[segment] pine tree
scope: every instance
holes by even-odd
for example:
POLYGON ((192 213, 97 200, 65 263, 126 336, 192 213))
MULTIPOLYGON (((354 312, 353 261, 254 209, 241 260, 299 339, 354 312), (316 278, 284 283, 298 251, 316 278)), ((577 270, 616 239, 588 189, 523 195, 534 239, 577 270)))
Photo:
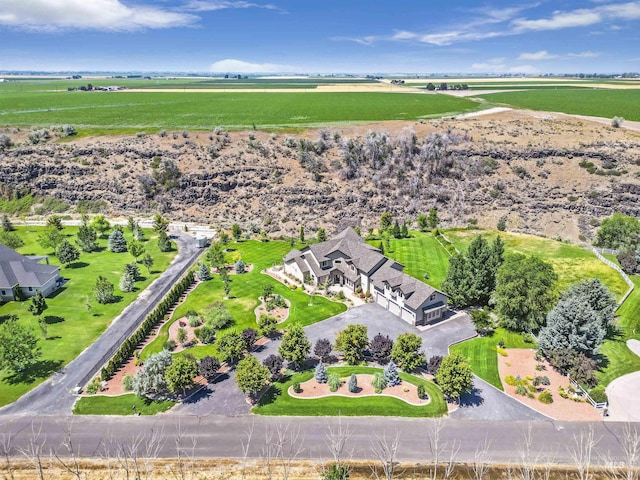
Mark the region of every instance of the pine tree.
POLYGON ((66 240, 63 240, 61 244, 57 247, 56 251, 56 255, 58 259, 62 264, 67 265, 78 260, 80 256, 79 250, 66 240))
POLYGON ((96 231, 92 228, 86 225, 83 225, 78 228, 76 244, 85 252, 92 252, 97 250, 98 246, 96 241, 97 237, 96 231))
POLYGON ((111 252, 118 253, 127 252, 127 243, 122 232, 122 231, 116 229, 109 235, 108 242, 108 248, 111 252))
POLYGON ((320 362, 316 365, 314 373, 314 377, 317 382, 321 384, 327 383, 328 377, 328 375, 325 367, 323 363, 321 362, 320 362))
POLYGON ((349 379, 348 384, 348 388, 349 392, 354 393, 358 392, 358 387, 357 378, 355 374, 352 374, 349 379))
POLYGON ((404 222, 401 228, 401 238, 407 238, 409 237, 409 233, 407 224, 405 223, 404 222))
POLYGON ((402 382, 398 374, 396 364, 391 360, 384 369, 384 376, 387 382, 387 386, 393 386, 398 385, 402 382))
POLYGON ((202 263, 199 268, 198 271, 198 278, 202 281, 207 281, 211 279, 211 273, 209 268, 207 264, 206 263, 202 263))
POLYGON ((161 231, 158 236, 158 247, 160 251, 165 252, 171 251, 172 247, 172 243, 167 234, 163 231, 161 231))
POLYGON ((300 227, 299 235, 299 239, 301 243, 304 243, 305 241, 305 236, 304 227, 302 224, 300 227))
POLYGON ((119 287, 122 292, 131 292, 133 291, 135 287, 134 282, 131 276, 128 272, 124 272, 120 278, 119 287))
POLYGON ((3 215, 2 219, 1 228, 3 232, 10 232, 13 230, 13 226, 7 215, 3 215))

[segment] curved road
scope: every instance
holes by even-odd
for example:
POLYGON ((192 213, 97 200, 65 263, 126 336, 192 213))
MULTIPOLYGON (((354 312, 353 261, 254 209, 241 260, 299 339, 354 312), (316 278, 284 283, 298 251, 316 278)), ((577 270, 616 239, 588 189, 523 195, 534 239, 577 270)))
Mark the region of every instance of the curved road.
POLYGON ((193 237, 181 232, 172 232, 172 237, 178 244, 178 253, 166 271, 148 287, 115 319, 104 333, 75 359, 45 382, 23 396, 15 402, 0 409, 0 415, 23 414, 66 415, 70 412, 77 397, 71 391, 78 385, 84 385, 102 366, 126 338, 141 324, 145 317, 158 303, 180 277, 198 258, 203 253, 203 249, 198 248, 193 237))

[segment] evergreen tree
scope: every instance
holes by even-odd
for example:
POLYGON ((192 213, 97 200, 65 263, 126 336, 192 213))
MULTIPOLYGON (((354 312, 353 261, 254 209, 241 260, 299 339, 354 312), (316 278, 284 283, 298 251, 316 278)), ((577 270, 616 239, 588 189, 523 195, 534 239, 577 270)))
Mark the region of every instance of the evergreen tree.
POLYGON ((78 260, 80 256, 78 249, 74 246, 67 240, 63 240, 57 248, 56 251, 56 255, 59 261, 63 264, 67 266, 71 263, 78 260))
POLYGON ((160 214, 156 213, 154 216, 152 228, 153 228, 154 232, 159 233, 167 233, 168 227, 170 222, 160 214))
POLYGON ((129 275, 134 282, 139 280, 141 277, 140 269, 136 263, 128 263, 130 264, 125 264, 124 268, 124 272, 129 275))
POLYGON ((98 249, 97 240, 97 235, 95 230, 91 226, 83 225, 78 228, 76 243, 82 251, 90 253, 98 249))
POLYGON ((384 376, 387 382, 387 386, 395 386, 400 384, 401 380, 398 374, 396 366, 394 362, 390 361, 384 369, 384 376))
POLYGON ((428 228, 428 224, 427 217, 423 214, 419 214, 417 218, 417 223, 419 230, 423 232, 427 230, 428 228))
POLYGON ((242 229, 238 223, 234 223, 232 226, 232 235, 234 239, 237 243, 241 238, 242 233, 242 229))
POLYGON ((394 238, 399 239, 397 238, 401 238, 401 230, 397 219, 396 219, 393 225, 391 232, 394 238))
POLYGON ((153 267, 154 261, 152 257, 149 253, 146 253, 141 260, 142 265, 146 267, 148 272, 151 273, 151 268, 153 267))
POLYGON ((437 227, 439 223, 439 221, 437 209, 436 210, 435 208, 430 210, 427 219, 427 224, 428 228, 433 229, 437 227))
POLYGON ((127 272, 125 271, 120 278, 119 287, 122 292, 132 292, 135 288, 134 282, 131 275, 127 272))
POLYGON ((317 232, 317 241, 319 242, 323 242, 327 240, 326 232, 324 228, 319 228, 317 232))
POLYGON ((198 271, 198 278, 202 281, 207 281, 211 279, 211 274, 209 266, 205 263, 201 263, 199 268, 198 271))
POLYGON ((158 235, 158 247, 161 252, 168 252, 172 250, 172 243, 165 231, 161 231, 158 235))
POLYGON ((305 237, 304 226, 302 225, 300 226, 299 235, 299 239, 301 243, 304 243, 305 241, 305 237))
POLYGON ((408 238, 409 236, 409 232, 408 227, 406 223, 403 223, 402 227, 401 228, 401 238, 408 238))
POLYGON ((392 224, 393 217, 391 213, 389 212, 384 212, 381 216, 380 221, 380 225, 381 231, 384 231, 390 228, 392 224))
POLYGON ((46 225, 47 228, 54 228, 60 232, 63 228, 62 221, 61 217, 60 217, 56 215, 52 215, 47 218, 46 225))
POLYGON ((112 233, 109 235, 108 242, 108 247, 109 251, 116 253, 121 253, 127 251, 127 243, 121 230, 114 229, 112 233))
POLYGON ((246 269, 246 266, 243 260, 242 259, 238 259, 234 266, 235 271, 237 274, 241 274, 245 273, 246 269))
POLYGON ((12 223, 6 214, 2 216, 1 228, 3 232, 9 232, 13 231, 14 228, 12 223))
POLYGON ((327 383, 328 377, 327 371, 323 363, 321 362, 320 362, 316 365, 314 373, 314 377, 317 382, 321 384, 327 383))
POLYGON ((348 388, 349 392, 354 393, 356 393, 358 390, 357 376, 354 374, 352 374, 349 379, 348 384, 348 388))
POLYGON ((24 246, 24 242, 16 232, 0 231, 0 243, 4 244, 5 246, 14 250, 24 246))
POLYGON ((44 297, 40 291, 38 291, 35 296, 31 297, 30 304, 29 302, 28 310, 33 316, 40 317, 44 311, 48 308, 48 306, 44 297))

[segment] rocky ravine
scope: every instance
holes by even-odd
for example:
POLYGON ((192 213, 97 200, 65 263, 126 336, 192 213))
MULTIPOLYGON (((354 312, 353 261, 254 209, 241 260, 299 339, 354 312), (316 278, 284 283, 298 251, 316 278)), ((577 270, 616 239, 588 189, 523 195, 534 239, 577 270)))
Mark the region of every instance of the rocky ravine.
POLYGON ((500 217, 507 214, 509 229, 584 240, 590 236, 599 219, 616 211, 640 215, 640 134, 567 117, 546 117, 539 113, 510 111, 480 118, 426 122, 390 122, 320 131, 314 130, 301 135, 271 134, 264 132, 200 132, 88 138, 62 143, 29 145, 23 132, 6 131, 17 145, 0 153, 0 191, 6 197, 28 191, 39 197, 56 197, 74 205, 80 200, 103 200, 107 213, 142 215, 160 211, 177 220, 205 222, 226 228, 237 221, 256 232, 262 229, 274 235, 296 236, 301 223, 310 231, 323 225, 333 232, 347 223, 374 227, 383 211, 391 211, 399 220, 410 219, 435 207, 446 225, 463 226, 472 221, 492 228, 500 217))

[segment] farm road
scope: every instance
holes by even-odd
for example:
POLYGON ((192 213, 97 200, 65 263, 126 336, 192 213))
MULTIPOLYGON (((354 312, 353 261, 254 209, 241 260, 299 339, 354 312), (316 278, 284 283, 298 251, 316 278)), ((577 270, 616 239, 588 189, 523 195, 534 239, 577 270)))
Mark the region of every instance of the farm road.
POLYGON ((0 409, 0 415, 21 414, 69 414, 77 397, 72 392, 73 388, 84 383, 94 375, 117 347, 141 324, 145 316, 154 308, 180 277, 197 259, 204 251, 198 248, 193 237, 177 231, 174 238, 178 245, 178 253, 168 269, 146 289, 115 319, 104 333, 75 359, 45 382, 23 396, 15 402, 0 409))

